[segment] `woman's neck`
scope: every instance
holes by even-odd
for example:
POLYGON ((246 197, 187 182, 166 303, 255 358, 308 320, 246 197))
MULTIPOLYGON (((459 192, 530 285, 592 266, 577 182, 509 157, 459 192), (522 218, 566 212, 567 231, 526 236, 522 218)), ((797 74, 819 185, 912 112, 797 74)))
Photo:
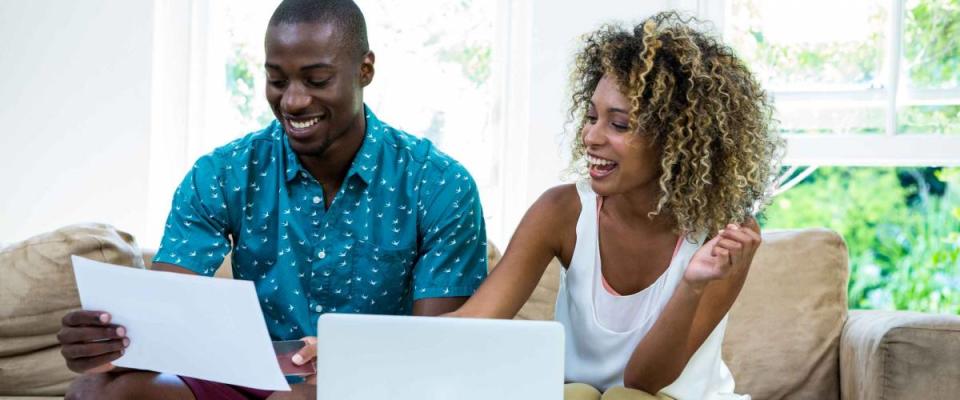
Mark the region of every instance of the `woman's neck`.
POLYGON ((628 192, 605 197, 602 210, 607 216, 613 218, 630 227, 653 233, 673 231, 674 227, 673 220, 662 211, 651 218, 649 213, 656 212, 659 190, 635 190, 628 192))

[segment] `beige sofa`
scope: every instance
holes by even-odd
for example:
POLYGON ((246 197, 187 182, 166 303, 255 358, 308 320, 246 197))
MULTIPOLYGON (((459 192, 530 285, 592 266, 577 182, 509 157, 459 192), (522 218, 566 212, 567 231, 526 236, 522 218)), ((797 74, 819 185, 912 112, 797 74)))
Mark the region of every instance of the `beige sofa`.
MULTIPOLYGON (((812 229, 764 233, 764 244, 758 252, 743 292, 732 310, 724 344, 724 357, 736 377, 738 391, 760 399, 960 399, 960 317, 906 312, 868 311, 846 311, 847 265, 846 248, 841 238, 830 230, 812 229)), ((69 253, 109 262, 143 268, 142 254, 130 236, 101 225, 71 226, 0 250, 0 400, 20 396, 61 396, 74 375, 64 367, 55 338, 61 315, 79 306, 69 264, 69 253)), ((554 262, 518 318, 549 319, 552 315, 560 267, 554 262)), ((490 247, 491 266, 500 256, 490 247)), ((221 268, 221 275, 228 275, 229 268, 221 268)))

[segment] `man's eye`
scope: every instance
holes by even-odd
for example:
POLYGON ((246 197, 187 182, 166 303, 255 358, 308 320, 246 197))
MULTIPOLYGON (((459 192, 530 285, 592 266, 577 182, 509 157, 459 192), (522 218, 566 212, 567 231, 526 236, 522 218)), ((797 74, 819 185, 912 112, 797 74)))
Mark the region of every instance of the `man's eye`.
POLYGON ((280 88, 286 85, 286 80, 268 80, 268 82, 271 86, 280 88))
POLYGON ((308 80, 307 83, 311 86, 318 87, 322 87, 326 85, 329 81, 329 79, 325 79, 327 80, 308 80))

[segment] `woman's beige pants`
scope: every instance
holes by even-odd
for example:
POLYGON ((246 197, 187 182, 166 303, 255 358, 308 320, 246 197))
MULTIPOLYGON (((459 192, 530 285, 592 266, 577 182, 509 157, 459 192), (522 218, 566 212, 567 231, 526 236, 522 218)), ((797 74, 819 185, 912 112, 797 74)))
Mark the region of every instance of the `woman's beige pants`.
POLYGON ((601 394, 601 392, 589 385, 581 383, 571 383, 564 386, 564 400, 673 400, 670 397, 662 394, 655 396, 640 390, 630 389, 623 387, 614 387, 601 394))

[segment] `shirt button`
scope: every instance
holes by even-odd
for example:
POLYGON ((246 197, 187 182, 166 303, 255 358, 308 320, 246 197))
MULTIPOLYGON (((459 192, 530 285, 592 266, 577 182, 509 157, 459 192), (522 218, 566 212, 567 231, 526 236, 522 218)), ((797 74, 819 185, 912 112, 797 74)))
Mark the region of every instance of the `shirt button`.
POLYGON ((323 310, 323 306, 321 305, 317 305, 316 307, 315 305, 315 310, 317 313, 321 313, 323 310))
POLYGON ((312 200, 314 204, 318 204, 323 200, 318 196, 314 196, 312 200))
POLYGON ((318 254, 318 258, 320 259, 324 259, 326 256, 326 255, 325 251, 321 250, 318 254))

